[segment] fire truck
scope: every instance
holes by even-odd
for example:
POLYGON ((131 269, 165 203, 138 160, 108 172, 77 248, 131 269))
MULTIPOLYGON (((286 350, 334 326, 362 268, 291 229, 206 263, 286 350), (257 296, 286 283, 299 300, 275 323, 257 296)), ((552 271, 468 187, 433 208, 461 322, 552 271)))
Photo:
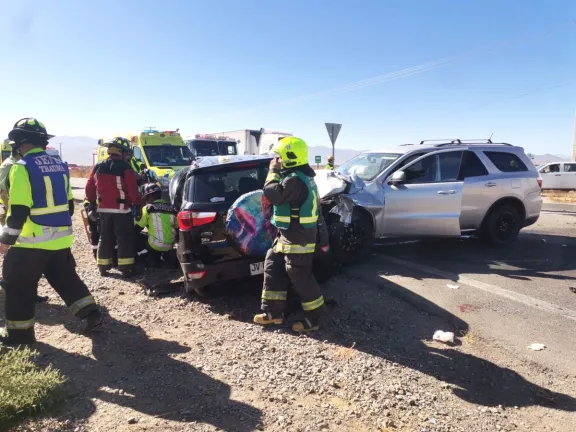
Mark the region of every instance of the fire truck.
POLYGON ((194 157, 213 156, 217 156, 234 155, 238 154, 236 140, 227 136, 222 136, 206 134, 197 134, 192 138, 185 138, 185 141, 194 157))

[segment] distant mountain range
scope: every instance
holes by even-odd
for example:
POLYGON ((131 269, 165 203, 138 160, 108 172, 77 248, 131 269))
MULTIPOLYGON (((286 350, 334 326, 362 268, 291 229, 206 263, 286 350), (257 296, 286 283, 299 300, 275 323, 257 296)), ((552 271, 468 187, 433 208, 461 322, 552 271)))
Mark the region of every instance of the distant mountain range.
POLYGON ((568 161, 572 159, 570 156, 566 155, 561 155, 545 154, 543 155, 533 155, 532 159, 535 165, 542 165, 553 162, 568 161))
MULTIPOLYGON (((68 136, 56 136, 50 140, 50 145, 61 151, 63 159, 70 163, 81 165, 92 165, 92 152, 97 146, 97 139, 84 136, 78 136, 74 137, 68 136)), ((321 165, 325 165, 328 157, 332 154, 332 148, 324 146, 311 146, 309 149, 309 158, 310 164, 315 165, 315 156, 321 156, 321 165)), ((535 165, 540 165, 552 162, 572 160, 570 156, 564 155, 542 154, 544 155, 532 155, 535 165)), ((361 150, 345 149, 336 147, 335 152, 335 160, 337 165, 341 164, 362 152, 361 150)))

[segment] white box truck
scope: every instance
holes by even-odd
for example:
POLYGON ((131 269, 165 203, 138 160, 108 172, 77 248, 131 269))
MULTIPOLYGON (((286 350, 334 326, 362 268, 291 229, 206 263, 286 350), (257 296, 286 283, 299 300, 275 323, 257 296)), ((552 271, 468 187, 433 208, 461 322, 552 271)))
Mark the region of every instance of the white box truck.
POLYGON ((243 130, 219 132, 210 134, 210 135, 225 136, 236 140, 237 146, 238 154, 243 155, 251 155, 268 154, 274 144, 284 137, 291 136, 293 134, 286 132, 261 128, 260 130, 243 130))

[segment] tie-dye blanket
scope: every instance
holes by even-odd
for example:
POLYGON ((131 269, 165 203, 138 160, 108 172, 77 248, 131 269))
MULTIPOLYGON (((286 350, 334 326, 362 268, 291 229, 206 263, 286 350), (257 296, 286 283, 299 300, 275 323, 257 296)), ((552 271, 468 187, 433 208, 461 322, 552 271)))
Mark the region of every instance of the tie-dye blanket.
POLYGON ((277 235, 277 228, 270 223, 273 212, 273 207, 263 194, 262 190, 257 190, 243 195, 236 200, 229 210, 226 221, 226 230, 229 236, 234 240, 240 251, 246 255, 258 257, 264 256, 272 244, 277 235))

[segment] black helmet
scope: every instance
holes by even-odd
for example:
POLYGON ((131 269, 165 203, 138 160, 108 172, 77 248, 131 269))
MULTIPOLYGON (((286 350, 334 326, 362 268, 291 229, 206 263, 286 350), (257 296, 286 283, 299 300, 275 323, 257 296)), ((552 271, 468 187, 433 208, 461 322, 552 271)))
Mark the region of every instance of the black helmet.
POLYGON ((157 184, 153 183, 148 183, 144 185, 143 192, 143 196, 146 197, 150 195, 158 193, 161 194, 161 189, 157 184))
POLYGON ((29 143, 37 145, 47 144, 48 140, 54 137, 54 135, 49 135, 43 123, 34 118, 23 118, 16 122, 12 130, 9 134, 9 139, 16 142, 17 146, 24 143, 29 143))
POLYGON ((106 143, 105 144, 106 147, 111 148, 116 148, 120 150, 124 153, 129 153, 132 151, 130 146, 130 142, 125 138, 121 137, 115 137, 110 141, 106 143))

